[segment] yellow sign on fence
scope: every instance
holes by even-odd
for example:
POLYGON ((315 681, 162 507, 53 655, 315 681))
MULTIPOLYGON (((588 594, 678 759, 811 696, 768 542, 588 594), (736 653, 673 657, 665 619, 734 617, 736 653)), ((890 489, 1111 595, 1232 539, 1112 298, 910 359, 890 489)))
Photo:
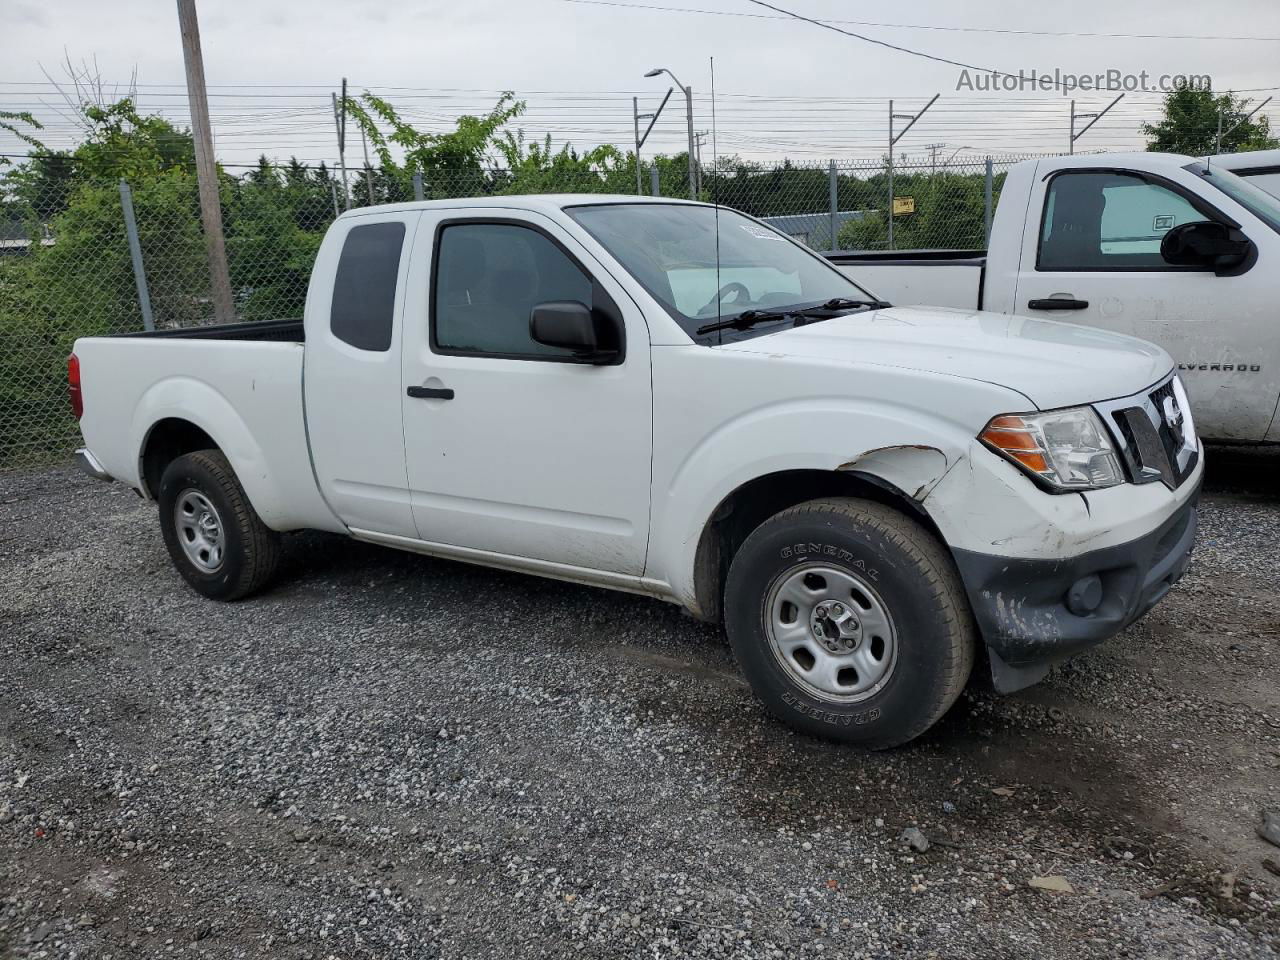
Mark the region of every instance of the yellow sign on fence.
POLYGON ((915 198, 909 197, 894 197, 892 202, 893 214, 895 215, 910 214, 915 212, 915 198))

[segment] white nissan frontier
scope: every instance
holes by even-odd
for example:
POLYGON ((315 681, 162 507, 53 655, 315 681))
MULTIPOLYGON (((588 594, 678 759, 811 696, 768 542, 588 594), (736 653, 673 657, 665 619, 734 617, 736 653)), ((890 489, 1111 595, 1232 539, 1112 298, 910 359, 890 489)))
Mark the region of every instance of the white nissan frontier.
POLYGON ((411 203, 347 211, 329 229, 314 265, 303 320, 236 324, 79 339, 69 360, 72 400, 84 437, 81 466, 157 502, 163 540, 180 575, 203 596, 224 601, 252 595, 272 578, 284 532, 315 528, 394 548, 660 598, 723 625, 747 679, 769 710, 801 731, 880 749, 924 733, 956 700, 977 661, 1006 693, 1039 681, 1052 664, 1110 637, 1147 612, 1183 573, 1194 541, 1203 459, 1184 388, 1166 351, 1131 336, 1043 319, 987 312, 895 307, 880 300, 823 258, 745 214, 704 204, 632 197, 528 196, 411 203))

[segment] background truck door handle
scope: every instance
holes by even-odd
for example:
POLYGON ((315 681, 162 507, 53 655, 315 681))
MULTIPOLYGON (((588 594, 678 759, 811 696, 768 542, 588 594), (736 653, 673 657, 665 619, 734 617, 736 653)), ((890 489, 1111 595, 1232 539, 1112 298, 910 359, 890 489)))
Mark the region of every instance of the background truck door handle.
POLYGON ((1049 298, 1045 299, 1033 299, 1028 302, 1028 308, 1036 310, 1080 310, 1085 309, 1089 306, 1088 301, 1069 298, 1049 298))
POLYGON ((407 396, 414 398, 420 398, 449 400, 454 398, 454 392, 453 388, 414 386, 407 387, 407 396))

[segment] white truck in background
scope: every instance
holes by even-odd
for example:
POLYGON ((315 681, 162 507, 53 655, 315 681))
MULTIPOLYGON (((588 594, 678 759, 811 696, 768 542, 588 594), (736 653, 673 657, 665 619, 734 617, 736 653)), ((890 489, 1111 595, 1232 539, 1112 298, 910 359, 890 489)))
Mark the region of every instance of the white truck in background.
MULTIPOLYGON (((84 437, 81 465, 158 503, 160 529, 174 565, 192 587, 210 599, 238 599, 264 587, 274 572, 282 532, 315 528, 390 547, 662 598, 725 627, 743 671, 768 708, 800 730, 879 748, 922 734, 955 701, 981 652, 1001 691, 1036 683, 1053 663, 1110 637, 1155 605, 1187 567, 1204 462, 1183 389, 1166 351, 1130 337, 1038 319, 885 305, 822 258, 754 219, 704 204, 630 197, 552 196, 426 202, 349 210, 329 228, 313 268, 303 321, 234 325, 77 340, 69 363, 72 400, 84 437)), ((499 588, 475 599, 478 625, 507 605, 499 588)))
POLYGON ((1204 159, 1209 168, 1220 168, 1230 172, 1276 197, 1280 197, 1280 149, 1266 150, 1214 155, 1204 159))
POLYGON ((1206 439, 1280 444, 1280 200, 1225 168, 1220 161, 1154 153, 1077 155, 1025 161, 1010 168, 995 212, 988 251, 907 251, 830 254, 843 271, 896 304, 915 304, 1054 318, 1156 342, 1174 357, 1196 413, 1198 429, 1206 439))

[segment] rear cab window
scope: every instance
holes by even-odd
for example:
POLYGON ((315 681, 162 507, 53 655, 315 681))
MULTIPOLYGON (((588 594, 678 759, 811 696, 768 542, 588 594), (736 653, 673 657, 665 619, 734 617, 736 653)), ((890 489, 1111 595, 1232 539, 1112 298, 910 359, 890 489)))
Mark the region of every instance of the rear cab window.
POLYGON ((404 222, 390 221, 355 226, 347 233, 336 270, 330 316, 330 330, 336 338, 358 349, 373 352, 386 352, 391 344, 400 260, 406 232, 404 222))

